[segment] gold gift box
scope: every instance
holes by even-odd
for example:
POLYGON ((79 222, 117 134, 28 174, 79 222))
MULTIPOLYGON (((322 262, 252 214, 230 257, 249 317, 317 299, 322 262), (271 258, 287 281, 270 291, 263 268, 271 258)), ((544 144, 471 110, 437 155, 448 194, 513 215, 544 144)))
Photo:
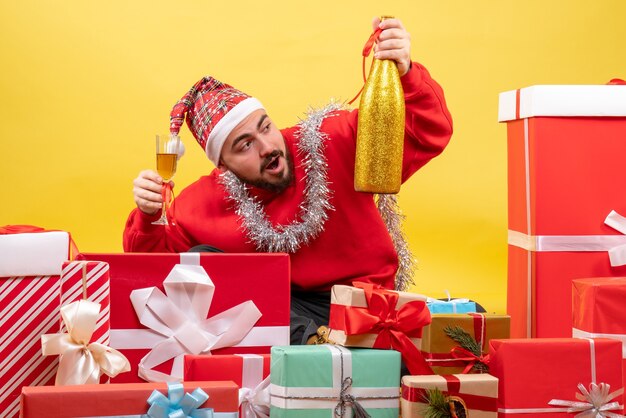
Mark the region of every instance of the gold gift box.
MULTIPOLYGON (((468 363, 454 359, 451 351, 456 347, 460 345, 444 332, 445 327, 460 327, 480 343, 481 334, 475 335, 475 314, 432 314, 432 323, 423 329, 421 348, 424 357, 435 373, 440 375, 462 373, 468 363)), ((489 351, 489 340, 494 339, 508 339, 510 334, 510 316, 497 314, 477 314, 484 316, 484 334, 483 355, 487 355, 489 351)))

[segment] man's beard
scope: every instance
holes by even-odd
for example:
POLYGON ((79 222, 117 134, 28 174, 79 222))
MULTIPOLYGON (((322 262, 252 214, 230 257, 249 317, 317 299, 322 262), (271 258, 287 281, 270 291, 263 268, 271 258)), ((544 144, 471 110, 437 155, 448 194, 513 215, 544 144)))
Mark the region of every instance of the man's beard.
POLYGON ((292 182, 294 178, 294 164, 290 153, 287 148, 284 154, 281 150, 275 150, 263 159, 260 171, 262 172, 267 165, 276 157, 284 157, 286 162, 286 174, 281 179, 276 182, 272 182, 262 179, 248 179, 240 175, 235 171, 231 169, 229 170, 240 180, 249 185, 276 193, 280 193, 286 189, 292 182))

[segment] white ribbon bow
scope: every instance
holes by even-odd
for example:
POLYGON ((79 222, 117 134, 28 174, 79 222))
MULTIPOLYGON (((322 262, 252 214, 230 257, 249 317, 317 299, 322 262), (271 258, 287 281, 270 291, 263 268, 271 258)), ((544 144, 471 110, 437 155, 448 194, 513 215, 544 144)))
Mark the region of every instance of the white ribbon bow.
POLYGON ((579 412, 574 417, 583 418, 601 418, 605 417, 612 418, 624 418, 624 415, 619 414, 607 411, 622 409, 619 402, 609 402, 620 395, 624 392, 623 388, 610 394, 610 385, 603 383, 597 384, 591 383, 588 391, 583 384, 579 383, 578 388, 581 392, 575 394, 576 398, 581 402, 554 399, 549 402, 550 405, 567 407, 567 413, 579 412))
POLYGON ((213 283, 202 266, 178 264, 171 271, 163 283, 167 296, 156 287, 138 289, 131 292, 130 299, 141 323, 164 337, 139 363, 139 376, 148 381, 182 381, 182 364, 184 354, 196 354, 207 353, 215 349, 236 345, 249 333, 261 316, 260 312, 252 301, 247 301, 207 319, 215 288, 213 283), (171 375, 153 370, 153 368, 171 359, 175 359, 171 375))
POLYGON ((112 377, 130 370, 130 365, 125 356, 116 350, 100 343, 89 343, 96 326, 100 310, 100 304, 86 300, 80 300, 61 307, 61 316, 69 333, 44 334, 41 338, 43 355, 60 355, 59 365, 55 382, 56 386, 83 384, 97 384, 102 374, 112 377))
POLYGON ((269 390, 270 382, 270 378, 269 376, 256 386, 256 387, 252 389, 245 387, 239 388, 239 403, 241 406, 242 418, 269 418, 270 410, 270 394, 269 390))

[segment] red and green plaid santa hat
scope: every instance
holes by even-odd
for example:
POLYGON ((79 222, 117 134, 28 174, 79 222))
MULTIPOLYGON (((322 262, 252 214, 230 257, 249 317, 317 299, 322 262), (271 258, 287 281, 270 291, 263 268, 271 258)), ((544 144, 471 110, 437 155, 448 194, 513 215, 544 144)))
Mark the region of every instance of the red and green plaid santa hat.
POLYGON ((196 83, 175 105, 170 115, 170 133, 178 134, 186 114, 187 125, 195 138, 205 151, 208 159, 218 166, 222 148, 227 137, 236 126, 253 111, 264 108, 258 100, 236 89, 209 76, 206 76, 196 83))

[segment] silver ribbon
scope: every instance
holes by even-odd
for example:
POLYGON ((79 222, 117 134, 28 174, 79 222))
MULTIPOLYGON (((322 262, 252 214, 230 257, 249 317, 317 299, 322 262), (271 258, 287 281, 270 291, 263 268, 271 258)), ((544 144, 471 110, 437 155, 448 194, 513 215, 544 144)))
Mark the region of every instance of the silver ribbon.
POLYGON ((605 383, 596 384, 591 382, 588 391, 582 383, 578 383, 578 388, 580 392, 574 395, 580 401, 572 401, 556 399, 552 399, 548 405, 568 407, 563 412, 571 413, 578 412, 574 417, 583 418, 600 418, 604 417, 613 418, 624 418, 624 415, 608 411, 621 409, 619 402, 609 402, 613 399, 623 394, 624 390, 623 388, 610 393, 610 385, 605 383))

